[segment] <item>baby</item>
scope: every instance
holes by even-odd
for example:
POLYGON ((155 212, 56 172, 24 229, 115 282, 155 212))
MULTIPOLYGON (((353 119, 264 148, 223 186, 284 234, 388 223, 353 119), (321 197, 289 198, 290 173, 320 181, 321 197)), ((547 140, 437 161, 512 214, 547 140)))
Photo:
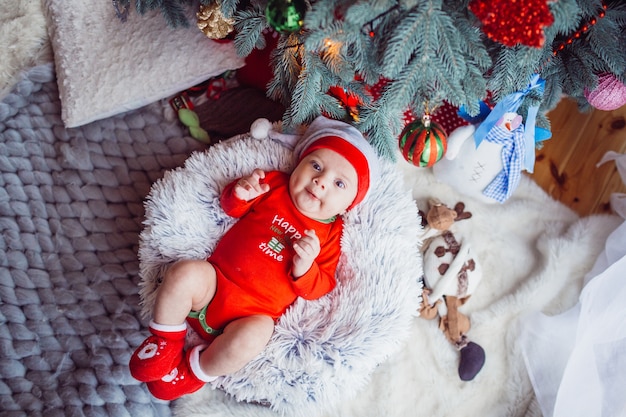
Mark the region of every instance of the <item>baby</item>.
POLYGON ((198 390, 206 383, 241 369, 264 349, 273 334, 275 322, 298 297, 310 300, 320 298, 335 287, 335 271, 338 264, 343 223, 340 216, 362 201, 378 175, 378 159, 375 151, 355 128, 345 123, 320 116, 311 123, 300 140, 297 165, 290 175, 279 171, 266 172, 260 169, 229 184, 222 192, 220 202, 226 214, 239 219, 223 236, 208 260, 181 260, 173 264, 164 275, 156 297, 150 329, 151 334, 133 354, 130 360, 130 370, 133 377, 147 384, 149 390, 157 398, 171 400, 198 390), (184 351, 187 323, 207 342, 184 351))

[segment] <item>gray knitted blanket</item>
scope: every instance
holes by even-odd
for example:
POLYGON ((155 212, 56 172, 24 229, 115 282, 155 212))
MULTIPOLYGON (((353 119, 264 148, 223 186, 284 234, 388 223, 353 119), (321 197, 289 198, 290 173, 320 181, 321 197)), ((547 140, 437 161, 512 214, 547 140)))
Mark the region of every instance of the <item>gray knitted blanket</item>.
POLYGON ((61 109, 53 68, 48 65, 31 69, 0 104, 0 415, 8 417, 27 416, 170 416, 170 406, 153 398, 144 386, 129 376, 128 361, 132 351, 145 337, 145 323, 140 321, 139 306, 137 245, 143 217, 143 201, 153 182, 167 170, 180 165, 200 144, 187 136, 176 121, 164 121, 161 107, 157 104, 79 128, 65 129, 60 117, 61 109))

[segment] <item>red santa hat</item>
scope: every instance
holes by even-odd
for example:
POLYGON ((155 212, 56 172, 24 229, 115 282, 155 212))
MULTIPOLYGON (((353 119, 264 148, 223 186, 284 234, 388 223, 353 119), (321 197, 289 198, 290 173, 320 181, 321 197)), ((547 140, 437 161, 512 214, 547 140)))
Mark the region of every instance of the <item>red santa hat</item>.
POLYGON ((305 131, 294 134, 283 133, 273 127, 272 123, 265 119, 257 119, 252 125, 250 131, 252 137, 259 139, 269 138, 279 142, 292 149, 298 160, 317 149, 324 148, 332 150, 338 153, 348 160, 354 167, 358 176, 357 195, 348 210, 352 208, 363 200, 380 175, 380 164, 376 151, 356 128, 344 122, 319 116, 307 127, 305 131))
POLYGON ((324 148, 334 151, 344 157, 355 168, 358 178, 357 193, 355 198, 348 210, 352 208, 363 200, 379 175, 379 161, 376 151, 356 128, 344 122, 319 116, 309 126, 296 146, 294 151, 300 160, 313 151, 324 148))

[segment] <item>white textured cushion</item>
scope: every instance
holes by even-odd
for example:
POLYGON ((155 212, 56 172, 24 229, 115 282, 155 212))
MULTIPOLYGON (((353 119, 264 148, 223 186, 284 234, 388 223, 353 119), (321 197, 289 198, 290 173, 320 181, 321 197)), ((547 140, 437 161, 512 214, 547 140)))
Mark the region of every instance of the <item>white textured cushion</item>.
MULTIPOLYGON (((403 181, 401 172, 387 161, 381 161, 381 178, 364 201, 345 215, 341 245, 342 253, 336 273, 337 287, 324 297, 313 301, 298 299, 279 320, 272 338, 264 351, 238 372, 220 378, 212 384, 240 401, 267 404, 279 416, 308 417, 330 409, 351 398, 364 388, 374 370, 401 347, 409 335, 410 327, 421 300, 421 286, 418 281, 422 270, 419 235, 422 229, 417 207, 403 181)), ((141 294, 144 317, 150 317, 162 273, 175 260, 183 258, 207 259, 224 232, 236 221, 224 213, 219 204, 220 191, 233 179, 256 168, 290 171, 295 161, 293 153, 282 145, 269 139, 255 139, 245 134, 216 144, 204 151, 192 154, 182 167, 167 172, 152 187, 145 204, 145 221, 139 244, 141 294)), ((205 389, 195 395, 210 405, 212 389, 205 389)), ((194 400, 188 396, 179 401, 194 400)), ((232 416, 238 415, 239 410, 235 409, 232 416)))
POLYGON ((156 11, 140 15, 132 8, 126 23, 119 20, 110 1, 57 0, 43 0, 55 61, 60 97, 62 104, 62 119, 67 127, 75 127, 143 106, 174 94, 230 69, 235 69, 243 66, 243 59, 237 56, 233 45, 215 42, 209 39, 194 25, 193 12, 190 8, 190 27, 175 29, 168 27, 162 15, 156 11))

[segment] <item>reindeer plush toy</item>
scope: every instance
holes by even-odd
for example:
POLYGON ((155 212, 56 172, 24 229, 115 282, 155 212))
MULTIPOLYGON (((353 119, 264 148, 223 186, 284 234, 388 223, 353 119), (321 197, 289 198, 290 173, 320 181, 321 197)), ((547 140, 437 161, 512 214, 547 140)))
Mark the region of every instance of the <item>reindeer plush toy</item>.
POLYGON ((420 309, 420 317, 428 319, 440 318, 439 326, 451 343, 460 351, 459 376, 464 381, 472 380, 483 367, 485 360, 485 353, 482 347, 468 339, 467 334, 470 328, 470 319, 458 310, 459 306, 463 305, 474 291, 482 277, 481 268, 471 251, 469 244, 463 240, 459 233, 452 233, 456 222, 471 217, 471 213, 465 212, 463 202, 457 203, 454 210, 449 208, 437 200, 431 200, 428 214, 421 213, 426 222, 422 237, 424 243, 422 248, 424 277, 423 303, 420 309))

